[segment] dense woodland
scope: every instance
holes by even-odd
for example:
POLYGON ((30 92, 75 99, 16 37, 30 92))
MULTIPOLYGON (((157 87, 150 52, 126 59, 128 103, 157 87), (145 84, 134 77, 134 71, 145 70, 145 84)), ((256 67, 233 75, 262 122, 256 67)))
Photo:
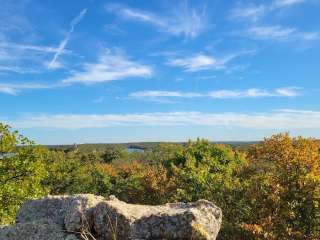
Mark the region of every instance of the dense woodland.
POLYGON ((92 193, 98 195, 106 196, 113 194, 122 200, 130 203, 153 204, 181 201, 195 201, 199 199, 208 199, 223 209, 223 225, 218 239, 232 240, 241 239, 262 239, 269 240, 296 239, 315 240, 320 238, 320 143, 312 139, 290 137, 288 133, 275 135, 261 142, 240 149, 224 144, 215 144, 203 139, 180 144, 166 143, 153 144, 143 152, 128 153, 126 146, 116 145, 102 145, 98 148, 75 148, 68 152, 64 149, 50 148, 36 145, 6 125, 0 124, 0 224, 12 223, 17 210, 26 199, 38 198, 48 194, 92 193))

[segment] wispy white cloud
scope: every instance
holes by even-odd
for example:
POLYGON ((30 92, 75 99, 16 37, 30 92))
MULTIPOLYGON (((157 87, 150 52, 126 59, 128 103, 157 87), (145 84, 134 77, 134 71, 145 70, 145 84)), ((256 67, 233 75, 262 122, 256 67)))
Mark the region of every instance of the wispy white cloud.
POLYGON ((74 72, 71 76, 61 81, 64 83, 73 83, 77 82, 87 84, 119 80, 132 77, 150 77, 152 74, 152 69, 150 66, 141 64, 133 61, 127 58, 124 54, 118 53, 112 53, 107 49, 100 57, 96 63, 88 63, 84 64, 82 71, 78 71, 74 72))
POLYGON ((276 0, 273 2, 273 6, 276 7, 287 7, 302 3, 306 2, 306 0, 276 0))
POLYGON ((180 98, 189 98, 204 97, 205 95, 201 93, 191 92, 170 91, 160 91, 148 90, 146 91, 141 91, 130 93, 129 96, 131 98, 141 99, 146 100, 156 98, 163 98, 161 97, 168 98, 173 98, 171 97, 180 98))
POLYGON ((231 19, 241 20, 247 20, 250 22, 254 21, 254 24, 250 24, 244 31, 237 31, 238 33, 240 32, 244 35, 255 39, 266 40, 271 40, 282 41, 286 40, 295 41, 299 40, 302 41, 309 41, 316 40, 320 39, 320 33, 315 31, 305 32, 298 29, 294 27, 289 27, 278 25, 272 25, 262 24, 261 18, 276 11, 282 10, 295 5, 307 2, 306 0, 274 0, 267 3, 256 5, 239 5, 235 7, 231 10, 229 14, 231 19))
POLYGON ((300 38, 304 40, 319 40, 320 38, 320 33, 318 32, 301 32, 299 35, 300 38))
MULTIPOLYGON (((30 8, 30 0, 13 1, 11 0, 1 1, 0 8, 0 57, 1 73, 5 72, 7 73, 11 72, 24 74, 27 73, 38 73, 47 69, 48 56, 50 53, 54 54, 60 50, 56 47, 44 46, 36 42, 44 37, 39 35, 40 31, 35 22, 31 22, 29 17, 26 14, 30 8)), ((64 54, 69 51, 63 50, 64 54)))
POLYGON ((61 63, 60 65, 57 61, 60 55, 64 52, 65 48, 69 41, 70 37, 73 32, 75 27, 81 20, 85 15, 87 11, 87 9, 83 9, 78 15, 78 16, 73 19, 70 24, 70 28, 64 39, 61 41, 58 47, 58 48, 48 66, 49 69, 53 69, 61 67, 61 63))
POLYGON ((125 33, 126 32, 122 30, 117 24, 113 23, 109 24, 108 24, 104 26, 104 30, 108 33, 114 35, 124 35, 125 33))
POLYGON ((73 114, 51 114, 29 115, 23 116, 16 119, 7 119, 6 122, 17 128, 47 128, 70 129, 93 128, 101 128, 117 126, 176 126, 180 125, 185 126, 192 126, 196 125, 201 126, 239 127, 251 129, 269 129, 282 130, 305 129, 320 129, 320 111, 295 110, 285 109, 266 112, 256 112, 252 113, 230 112, 209 113, 197 112, 159 112, 143 113, 121 114, 104 114, 100 115, 86 114, 81 115, 73 114))
POLYGON ((203 54, 197 54, 192 56, 183 58, 175 58, 171 59, 166 63, 171 66, 182 67, 185 71, 189 71, 191 72, 203 70, 213 69, 221 69, 225 68, 225 64, 234 58, 233 54, 229 56, 224 58, 220 58, 218 59, 212 56, 207 55, 203 54))
POLYGON ((239 5, 231 9, 229 14, 231 19, 247 20, 252 21, 256 21, 260 19, 268 13, 285 8, 292 7, 292 6, 306 2, 306 0, 276 0, 272 1, 269 1, 268 5, 267 3, 263 4, 255 5, 251 4, 247 5, 239 5))
POLYGON ((29 56, 30 53, 38 54, 55 53, 58 49, 53 47, 47 46, 38 45, 22 44, 7 41, 6 39, 0 39, 0 44, 1 52, 4 54, 0 55, 0 60, 3 59, 19 59, 24 57, 25 58, 30 58, 34 56, 34 55, 29 56))
POLYGON ((23 44, 19 44, 5 41, 1 41, 0 44, 1 47, 5 49, 13 49, 25 51, 31 51, 45 53, 53 53, 57 51, 59 49, 57 48, 53 48, 55 47, 37 45, 23 44))
POLYGON ((241 51, 229 54, 222 57, 216 57, 212 55, 200 53, 185 57, 173 57, 168 60, 167 65, 176 67, 180 67, 184 69, 185 71, 190 72, 194 72, 204 70, 218 70, 225 69, 227 64, 228 63, 235 58, 240 56, 242 55, 253 54, 257 51, 253 50, 245 50, 241 51))
POLYGON ((280 96, 293 97, 299 96, 302 95, 302 91, 301 93, 302 88, 296 87, 286 87, 282 88, 279 88, 275 90, 276 95, 280 96))
MULTIPOLYGON (((36 45, 32 45, 28 44, 11 42, 4 38, 0 40, 0 73, 15 73, 22 74, 39 73, 47 69, 44 65, 44 61, 45 63, 49 53, 56 53, 58 49, 50 46, 36 45)), ((70 53, 70 50, 65 50, 65 53, 70 53)))
POLYGON ((195 79, 204 80, 215 79, 218 77, 215 75, 208 75, 206 76, 199 76, 195 79))
POLYGON ((14 88, 11 87, 13 86, 3 85, 5 84, 0 84, 0 93, 3 93, 12 95, 16 95, 17 90, 14 88))
POLYGON ((279 88, 272 90, 252 88, 243 90, 220 90, 212 91, 204 93, 200 92, 192 92, 170 91, 157 91, 151 90, 134 92, 129 94, 129 98, 132 98, 142 100, 149 100, 154 101, 165 98, 203 98, 224 99, 228 99, 251 98, 276 97, 296 97, 302 95, 301 88, 295 87, 286 87, 282 88, 279 88))
POLYGON ((22 50, 37 51, 35 52, 51 53, 55 52, 59 49, 52 47, 44 46, 28 45, 16 45, 16 47, 21 49, 22 50))
POLYGON ((34 24, 31 23, 29 18, 25 17, 25 12, 27 8, 29 1, 24 0, 18 1, 7 0, 5 1, 1 1, 0 8, 0 33, 4 33, 9 35, 16 34, 22 37, 27 38, 31 38, 36 35, 35 30, 34 24))
POLYGON ((256 38, 267 39, 286 40, 287 39, 295 33, 296 33, 296 29, 294 28, 288 28, 276 25, 277 26, 262 26, 252 27, 248 29, 248 32, 249 36, 256 38))
POLYGON ((208 94, 209 97, 214 98, 226 99, 229 98, 233 99, 244 98, 252 98, 273 97, 294 97, 302 95, 302 94, 300 90, 302 88, 294 87, 287 87, 283 88, 278 88, 274 90, 270 91, 271 90, 253 88, 245 90, 227 90, 213 91, 208 94))
POLYGON ((183 35, 189 38, 195 38, 207 28, 207 18, 205 8, 200 9, 190 8, 186 1, 184 5, 176 6, 177 7, 176 11, 167 16, 162 16, 149 12, 130 8, 122 5, 116 4, 110 4, 105 7, 107 11, 116 13, 121 17, 125 19, 134 20, 141 22, 148 23, 156 27, 160 30, 174 35, 183 35))
POLYGON ((320 39, 320 33, 316 32, 304 32, 300 31, 295 28, 288 27, 284 27, 279 25, 275 25, 273 26, 257 26, 251 27, 244 33, 248 36, 255 39, 270 40, 283 41, 290 40, 300 40, 311 41, 315 40, 320 39))
POLYGON ((38 70, 34 68, 23 67, 7 65, 8 66, 4 66, 0 65, 0 74, 5 73, 11 73, 26 74, 30 74, 39 73, 39 70, 38 70))
POLYGON ((0 93, 8 94, 12 95, 16 95, 22 91, 25 90, 31 90, 48 89, 55 88, 60 86, 62 85, 56 84, 50 84, 33 83, 29 82, 31 83, 0 83, 0 93))
POLYGON ((244 6, 240 7, 233 8, 230 12, 230 17, 233 19, 248 19, 254 21, 256 21, 262 17, 267 11, 268 10, 266 6, 262 5, 249 5, 251 6, 242 7, 244 6))

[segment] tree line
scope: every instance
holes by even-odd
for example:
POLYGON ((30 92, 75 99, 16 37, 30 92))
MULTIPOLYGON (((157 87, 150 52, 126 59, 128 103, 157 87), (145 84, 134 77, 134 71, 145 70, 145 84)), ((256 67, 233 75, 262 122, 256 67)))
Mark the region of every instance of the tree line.
POLYGON ((143 152, 129 153, 124 147, 107 147, 103 149, 86 151, 75 150, 68 152, 50 149, 37 145, 8 126, 0 123, 0 224, 13 223, 16 212, 23 202, 29 199, 39 198, 48 194, 65 194, 88 193, 105 196, 112 194, 129 203, 152 204, 160 204, 180 201, 187 202, 205 199, 212 201, 223 210, 223 225, 218 238, 224 240, 252 239, 273 240, 287 239, 316 240, 320 235, 320 144, 315 140, 301 137, 293 138, 287 133, 275 135, 244 150, 237 150, 227 145, 215 144, 203 139, 191 141, 184 145, 178 144, 159 144, 143 152))

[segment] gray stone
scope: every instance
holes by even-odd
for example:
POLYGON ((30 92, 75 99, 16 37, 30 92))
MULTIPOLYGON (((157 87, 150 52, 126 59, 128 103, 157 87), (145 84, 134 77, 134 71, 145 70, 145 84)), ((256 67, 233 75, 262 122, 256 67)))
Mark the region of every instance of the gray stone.
POLYGON ((126 240, 160 239, 175 240, 201 239, 212 240, 216 239, 222 220, 222 214, 221 209, 217 207, 212 203, 203 199, 193 203, 178 203, 161 205, 155 206, 128 204, 119 200, 113 196, 107 199, 89 194, 80 194, 69 196, 48 196, 42 199, 29 201, 22 206, 17 216, 15 225, 0 227, 0 240, 69 240, 86 239, 109 240, 117 239, 126 240), (87 238, 82 238, 80 233, 86 234, 87 238), (94 234, 94 238, 90 237, 94 234))
POLYGON ((56 224, 52 221, 48 219, 44 220, 41 220, 23 223, 19 223, 14 225, 5 226, 0 228, 0 239, 3 240, 65 240, 68 236, 72 236, 74 240, 78 238, 77 237, 64 231, 62 227, 56 224))
POLYGON ((71 231, 76 231, 87 230, 92 228, 93 218, 93 212, 96 205, 105 200, 104 198, 100 196, 96 196, 89 194, 85 195, 81 195, 78 198, 73 200, 68 207, 68 209, 66 212, 64 219, 64 225, 66 230, 71 231))
POLYGON ((37 200, 31 200, 26 202, 20 209, 17 215, 16 220, 17 223, 23 223, 33 221, 40 219, 49 219, 59 225, 64 227, 67 231, 80 231, 83 226, 90 228, 90 224, 92 221, 92 215, 94 206, 100 202, 104 200, 104 198, 100 196, 96 196, 91 194, 77 194, 75 195, 70 195, 48 196, 44 198, 37 200))
POLYGON ((221 209, 217 207, 211 202, 204 200, 200 200, 194 203, 179 203, 154 206, 128 204, 118 200, 114 196, 112 198, 97 205, 94 210, 94 226, 97 236, 100 240, 119 239, 201 239, 212 240, 216 239, 222 220, 222 214, 221 209))

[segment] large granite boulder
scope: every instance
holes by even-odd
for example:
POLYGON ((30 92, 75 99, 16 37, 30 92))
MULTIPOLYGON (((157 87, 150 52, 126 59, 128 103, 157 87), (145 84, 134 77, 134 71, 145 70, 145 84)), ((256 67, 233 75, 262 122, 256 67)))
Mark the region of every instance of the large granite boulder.
POLYGON ((58 225, 69 231, 80 231, 84 226, 87 228, 91 228, 91 225, 93 217, 93 210, 96 205, 101 202, 105 200, 105 198, 91 194, 78 194, 74 195, 68 195, 48 196, 44 198, 37 200, 32 200, 28 201, 22 206, 18 212, 16 219, 16 223, 24 223, 41 219, 49 219, 58 225))
POLYGON ((217 207, 211 202, 204 200, 200 200, 194 203, 178 203, 156 206, 128 204, 119 200, 112 196, 109 200, 99 203, 94 210, 94 229, 99 239, 103 240, 112 239, 116 236, 116 239, 203 239, 212 240, 216 239, 222 220, 222 214, 221 209, 217 207))
POLYGON ((2 226, 0 228, 0 239, 3 240, 78 240, 76 235, 66 232, 63 228, 55 223, 51 220, 47 219, 41 219, 41 220, 23 223, 18 223, 14 225, 2 226))
POLYGON ((3 240, 33 239, 38 240, 49 240, 53 239, 62 240, 88 239, 107 240, 119 239, 123 240, 164 239, 201 239, 212 240, 216 239, 222 220, 222 211, 212 203, 203 199, 193 203, 177 203, 154 206, 129 204, 123 202, 112 196, 107 199, 89 194, 78 194, 80 195, 62 196, 49 196, 42 199, 29 201, 24 204, 18 212, 15 225, 0 227, 0 239, 3 240))

